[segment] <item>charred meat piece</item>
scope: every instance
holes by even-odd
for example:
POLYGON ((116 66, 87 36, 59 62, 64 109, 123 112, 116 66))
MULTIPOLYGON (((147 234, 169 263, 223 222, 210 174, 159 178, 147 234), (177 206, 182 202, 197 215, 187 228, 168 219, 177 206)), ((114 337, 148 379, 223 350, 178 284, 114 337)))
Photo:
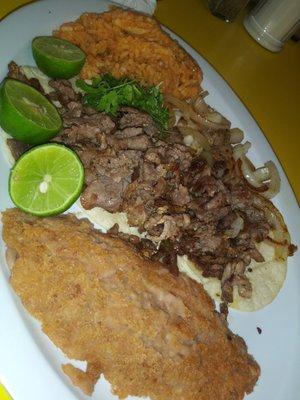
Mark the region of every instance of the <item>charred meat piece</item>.
POLYGON ((115 137, 109 137, 108 139, 108 143, 113 147, 120 150, 125 149, 144 151, 147 150, 151 142, 147 135, 143 134, 137 136, 120 138, 113 136, 115 137))
POLYGON ((42 86, 37 78, 30 78, 29 80, 21 70, 20 66, 13 61, 11 61, 8 65, 8 77, 21 81, 31 86, 43 94, 45 94, 42 86))
POLYGON ((32 146, 14 139, 8 138, 7 140, 7 144, 14 159, 15 160, 16 160, 27 150, 32 146))
POLYGON ((75 92, 70 81, 63 79, 52 79, 49 81, 49 85, 55 90, 51 93, 51 100, 55 100, 60 102, 62 106, 66 106, 67 107, 71 102, 76 101, 80 98, 79 94, 75 92))
POLYGON ((86 178, 87 186, 81 198, 81 202, 85 209, 89 209, 99 206, 110 212, 114 212, 119 211, 123 202, 123 196, 126 189, 130 182, 134 169, 139 164, 139 153, 131 150, 125 150, 117 153, 109 148, 105 150, 90 148, 90 153, 86 152, 87 148, 83 146, 83 149, 79 149, 78 153, 82 160, 86 171, 88 171, 86 178))
POLYGON ((155 128, 155 124, 153 120, 149 114, 142 112, 139 111, 133 108, 127 107, 124 107, 120 108, 120 114, 121 116, 118 125, 120 129, 122 129, 132 127, 141 127, 139 126, 145 127, 154 126, 155 128))
POLYGON ((103 113, 91 114, 87 114, 83 113, 82 117, 68 117, 64 116, 63 119, 63 124, 65 128, 68 128, 73 126, 78 126, 87 125, 91 126, 98 127, 103 133, 108 134, 112 133, 115 129, 115 124, 114 122, 107 114, 103 113))

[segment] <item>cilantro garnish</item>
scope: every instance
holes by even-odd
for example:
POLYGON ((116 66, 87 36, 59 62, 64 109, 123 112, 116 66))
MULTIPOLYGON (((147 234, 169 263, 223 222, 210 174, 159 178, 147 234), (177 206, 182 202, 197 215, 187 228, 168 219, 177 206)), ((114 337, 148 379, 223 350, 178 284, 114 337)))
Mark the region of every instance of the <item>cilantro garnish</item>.
POLYGON ((135 81, 128 78, 122 78, 118 79, 109 74, 106 74, 98 78, 94 78, 91 84, 86 83, 84 80, 77 80, 76 85, 85 92, 83 99, 83 103, 101 112, 105 112, 114 117, 121 106, 128 106, 137 108, 150 114, 154 121, 159 125, 162 130, 168 129, 169 117, 169 113, 168 109, 164 104, 163 97, 158 86, 154 86, 144 87, 140 85, 135 81))

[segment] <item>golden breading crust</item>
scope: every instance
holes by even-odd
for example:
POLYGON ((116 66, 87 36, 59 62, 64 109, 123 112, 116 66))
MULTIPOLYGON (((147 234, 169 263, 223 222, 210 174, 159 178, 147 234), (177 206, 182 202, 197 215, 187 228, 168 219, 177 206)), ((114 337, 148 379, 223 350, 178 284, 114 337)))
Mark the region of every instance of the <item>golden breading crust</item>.
POLYGON ((69 364, 62 365, 62 369, 65 374, 70 378, 73 384, 81 389, 85 394, 90 395, 93 393, 94 387, 98 380, 101 374, 101 365, 98 363, 92 364, 88 363, 86 372, 79 369, 68 363, 69 364))
POLYGON ((202 78, 202 72, 196 62, 173 40, 161 29, 159 24, 152 18, 132 11, 124 10, 120 8, 114 8, 103 14, 86 13, 74 22, 64 23, 53 35, 71 41, 80 47, 87 55, 86 62, 81 73, 82 78, 89 79, 104 73, 110 73, 117 77, 127 76, 135 79, 145 85, 155 85, 160 84, 163 91, 181 99, 193 98, 199 95, 202 78))
POLYGON ((12 270, 11 283, 26 309, 41 322, 43 330, 56 345, 70 358, 87 361, 91 368, 87 372, 88 385, 84 380, 84 375, 69 367, 63 368, 74 381, 91 393, 93 383, 101 371, 112 385, 114 392, 122 398, 128 395, 147 396, 154 400, 239 400, 252 391, 260 372, 259 366, 248 353, 244 341, 229 331, 216 311, 212 301, 200 285, 184 276, 174 277, 161 264, 144 260, 124 242, 94 230, 89 222, 75 219, 72 215, 41 219, 29 216, 13 208, 3 213, 3 237, 8 247, 15 249, 18 255, 12 270))

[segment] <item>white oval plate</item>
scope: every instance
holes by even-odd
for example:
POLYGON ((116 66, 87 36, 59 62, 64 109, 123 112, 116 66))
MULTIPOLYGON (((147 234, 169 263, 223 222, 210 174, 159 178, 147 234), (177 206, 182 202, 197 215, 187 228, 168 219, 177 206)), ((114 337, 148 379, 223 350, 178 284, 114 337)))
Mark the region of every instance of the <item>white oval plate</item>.
MULTIPOLYGON (((60 369, 60 364, 66 360, 62 354, 41 331, 39 323, 28 315, 9 286, 9 275, 4 258, 5 248, 1 241, 0 265, 0 380, 7 388, 15 400, 63 400, 90 399, 71 385, 60 369)), ((274 302, 264 309, 254 313, 241 313, 233 310, 228 318, 231 329, 241 335, 247 342, 249 349, 261 366, 261 376, 254 392, 246 399, 259 400, 299 400, 300 386, 299 373, 300 367, 300 254, 298 251, 295 256, 289 260, 288 273, 284 287, 274 302), (257 331, 257 326, 263 330, 260 336, 257 331)), ((29 64, 34 65, 30 49, 31 40, 34 36, 49 34, 63 22, 73 20, 84 12, 101 12, 107 9, 109 3, 105 0, 44 0, 26 6, 14 12, 0 23, 0 80, 6 75, 8 63, 13 59, 20 64, 29 64)), ((232 121, 232 126, 240 127, 246 134, 246 138, 253 144, 249 155, 257 166, 270 159, 274 161, 279 169, 282 181, 282 190, 275 200, 275 204, 283 214, 294 242, 298 240, 300 224, 299 208, 291 188, 279 162, 262 132, 245 107, 226 83, 204 59, 173 33, 170 34, 199 62, 204 74, 203 87, 209 91, 208 102, 232 121)), ((12 206, 7 190, 9 164, 1 150, 0 155, 0 211, 12 206)), ((110 394, 110 385, 102 378, 98 383, 92 399, 112 400, 118 398, 110 394)), ((249 81, 249 86, 256 83, 249 81)))

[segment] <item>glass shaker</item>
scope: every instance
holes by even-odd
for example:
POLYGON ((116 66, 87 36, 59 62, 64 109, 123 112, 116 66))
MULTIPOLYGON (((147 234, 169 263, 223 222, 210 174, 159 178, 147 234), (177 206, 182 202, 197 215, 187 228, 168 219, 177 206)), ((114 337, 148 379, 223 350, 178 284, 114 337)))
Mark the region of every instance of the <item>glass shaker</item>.
POLYGON ((246 6, 249 2, 249 0, 208 0, 208 4, 211 12, 212 12, 212 14, 226 21, 227 22, 233 22, 241 10, 246 7, 246 6))

